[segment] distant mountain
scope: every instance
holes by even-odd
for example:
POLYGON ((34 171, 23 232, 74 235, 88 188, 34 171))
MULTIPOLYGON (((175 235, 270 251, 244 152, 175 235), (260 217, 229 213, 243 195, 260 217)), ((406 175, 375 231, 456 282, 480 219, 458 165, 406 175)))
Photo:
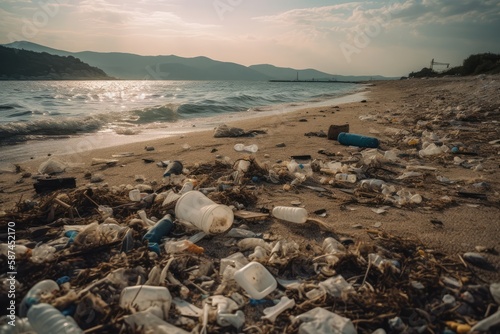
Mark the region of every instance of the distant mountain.
POLYGON ((143 56, 134 54, 113 52, 109 53, 86 51, 74 53, 51 48, 25 41, 19 41, 4 45, 8 47, 47 53, 63 56, 72 56, 80 59, 84 62, 102 69, 108 74, 117 78, 124 79, 176 80, 296 80, 298 71, 299 80, 327 80, 350 81, 380 80, 389 79, 381 76, 345 76, 329 74, 312 69, 298 70, 291 68, 283 68, 266 64, 246 66, 230 62, 223 62, 204 57, 185 58, 173 55, 143 56))
POLYGON ((277 67, 269 64, 261 64, 259 65, 251 65, 249 67, 261 73, 264 73, 278 80, 295 80, 297 79, 302 80, 335 81, 358 81, 379 80, 396 79, 380 76, 354 76, 334 75, 312 69, 297 70, 292 68, 277 67))
POLYGON ((0 46, 0 80, 51 80, 56 79, 56 80, 105 79, 113 79, 100 69, 91 66, 72 56, 60 56, 47 53, 21 50, 0 46))
POLYGON ((261 64, 255 65, 248 66, 252 69, 260 73, 265 74, 271 77, 276 80, 296 80, 297 78, 300 80, 331 80, 334 76, 330 74, 312 69, 297 70, 292 68, 277 67, 273 65, 265 64, 261 64))

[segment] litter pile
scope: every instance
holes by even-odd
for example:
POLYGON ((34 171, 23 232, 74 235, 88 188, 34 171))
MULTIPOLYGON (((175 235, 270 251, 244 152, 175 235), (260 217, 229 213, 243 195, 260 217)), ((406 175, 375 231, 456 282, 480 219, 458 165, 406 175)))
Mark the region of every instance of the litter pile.
MULTIPOLYGON (((219 333, 391 333, 465 333, 472 330, 485 332, 500 328, 500 283, 483 284, 465 261, 485 267, 485 259, 479 254, 468 254, 463 261, 427 249, 418 241, 399 238, 377 231, 367 231, 372 242, 364 242, 340 235, 320 220, 311 218, 302 207, 258 207, 258 197, 268 188, 318 193, 328 197, 330 185, 338 187, 357 200, 399 206, 416 206, 428 200, 402 186, 410 179, 421 178, 427 170, 417 165, 388 183, 390 172, 383 163, 394 163, 394 152, 374 149, 356 153, 358 164, 318 160, 302 163, 300 157, 270 166, 260 163, 251 156, 229 163, 223 160, 184 168, 179 160, 166 162, 165 183, 109 186, 92 183, 81 187, 52 191, 36 200, 19 201, 16 209, 0 217, 4 232, 14 221, 16 230, 16 250, 2 243, 1 267, 3 273, 17 270, 15 283, 3 275, 2 299, 13 285, 17 296, 24 296, 16 301, 17 317, 10 313, 1 321, 2 333, 61 333, 64 329, 76 333, 219 333), (278 220, 288 221, 300 237, 292 240, 273 233, 272 225, 278 220), (14 255, 16 268, 10 267, 14 255), (8 323, 14 319, 15 329, 8 323)), ((236 144, 235 151, 255 152, 259 147, 236 144)))

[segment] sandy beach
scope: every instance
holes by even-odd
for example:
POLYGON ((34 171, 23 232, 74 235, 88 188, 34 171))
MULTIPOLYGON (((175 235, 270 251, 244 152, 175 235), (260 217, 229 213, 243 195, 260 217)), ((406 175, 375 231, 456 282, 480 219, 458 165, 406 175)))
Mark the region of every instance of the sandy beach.
MULTIPOLYGON (((79 166, 67 169, 63 176, 75 176, 79 187, 91 184, 85 176, 99 174, 106 185, 136 184, 136 175, 144 176, 146 183, 158 188, 162 183, 163 168, 157 167, 156 162, 167 160, 180 160, 189 171, 206 162, 223 161, 233 162, 249 154, 234 151, 233 146, 237 143, 258 145, 258 152, 252 155, 263 166, 270 169, 290 160, 292 155, 311 155, 312 160, 343 162, 349 165, 360 167, 363 159, 361 149, 341 145, 336 141, 306 133, 323 131, 327 133, 330 125, 349 123, 350 132, 380 138, 379 152, 398 149, 398 160, 390 162, 381 160, 373 164, 372 177, 379 175, 399 189, 405 189, 422 197, 422 202, 417 204, 397 205, 353 192, 354 185, 342 183, 320 184, 321 177, 333 177, 316 171, 307 184, 324 187, 328 192, 322 193, 302 187, 285 190, 283 184, 273 184, 260 181, 255 186, 258 196, 257 205, 245 208, 251 211, 299 202, 313 217, 316 210, 325 209, 327 216, 319 218, 337 234, 361 240, 368 240, 367 230, 381 230, 396 236, 417 238, 428 248, 457 257, 466 252, 475 252, 478 245, 491 252, 482 253, 496 268, 500 268, 499 245, 500 226, 499 213, 500 186, 499 169, 499 144, 492 141, 500 138, 497 123, 500 119, 498 91, 500 86, 499 77, 479 77, 375 82, 367 86, 366 100, 246 120, 228 121, 228 125, 250 130, 266 131, 251 138, 214 138, 212 130, 189 133, 167 138, 102 149, 97 148, 77 154, 56 158, 79 166), (422 158, 418 155, 423 130, 435 133, 440 141, 451 146, 462 145, 463 151, 476 154, 466 155, 447 153, 422 158), (114 154, 133 152, 132 156, 120 158, 117 166, 105 168, 101 165, 91 166, 91 158, 111 159, 114 154), (419 165, 435 168, 435 170, 417 170, 420 174, 414 177, 400 178, 407 171, 406 165, 419 165), (480 199, 458 195, 460 190, 484 194, 480 199), (412 146, 408 145, 409 138, 417 138, 419 144, 412 146), (439 182, 437 176, 447 178, 452 182, 439 182), (457 165, 456 157, 470 163, 457 165), (151 159, 156 163, 145 163, 142 159, 151 159), (146 146, 154 147, 154 151, 145 151, 146 146), (333 155, 328 156, 319 152, 328 152, 333 155)), ((5 210, 24 200, 39 197, 34 193, 32 177, 21 178, 23 173, 37 174, 38 165, 49 157, 39 157, 19 165, 22 171, 16 174, 4 173, 0 175, 0 202, 5 210)), ((276 221, 268 221, 260 228, 284 237, 298 238, 302 244, 308 241, 307 229, 276 221)), ((497 271, 486 271, 475 268, 483 279, 496 282, 500 277, 497 271)))

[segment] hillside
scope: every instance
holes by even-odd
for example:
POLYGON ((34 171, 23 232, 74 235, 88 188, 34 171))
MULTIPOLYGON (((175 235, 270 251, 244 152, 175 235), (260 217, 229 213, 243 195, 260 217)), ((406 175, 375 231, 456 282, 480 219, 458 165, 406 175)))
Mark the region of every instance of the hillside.
POLYGON ((252 80, 256 81, 279 80, 295 80, 298 72, 300 80, 325 80, 356 81, 393 79, 380 76, 348 76, 334 75, 312 69, 298 70, 291 68, 284 68, 266 64, 246 66, 235 63, 218 61, 202 56, 189 58, 172 55, 144 56, 134 54, 113 52, 109 53, 86 51, 72 53, 47 47, 26 41, 19 41, 4 45, 14 48, 48 53, 63 56, 73 56, 91 65, 102 69, 108 74, 120 79, 173 80, 252 80))
POLYGON ((16 49, 0 46, 0 79, 3 80, 45 80, 47 79, 52 80, 57 79, 57 80, 106 79, 112 79, 105 72, 98 68, 91 66, 72 56, 62 56, 54 55, 44 52, 38 52, 16 49))
POLYGON ((437 72, 429 68, 422 68, 419 72, 410 72, 409 77, 421 78, 422 77, 436 77, 454 75, 466 76, 484 74, 500 74, 500 54, 486 53, 478 54, 471 55, 464 60, 461 66, 454 67, 442 72, 437 72))

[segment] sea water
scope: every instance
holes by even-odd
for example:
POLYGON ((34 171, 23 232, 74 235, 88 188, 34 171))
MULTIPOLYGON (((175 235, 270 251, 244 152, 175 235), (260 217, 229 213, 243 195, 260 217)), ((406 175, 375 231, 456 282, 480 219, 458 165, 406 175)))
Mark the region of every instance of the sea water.
POLYGON ((345 83, 237 81, 132 81, 128 80, 90 81, 0 81, 0 162, 13 162, 26 160, 34 155, 75 153, 96 148, 146 140, 187 132, 212 128, 229 120, 253 117, 268 114, 278 114, 313 105, 327 105, 333 99, 362 90, 362 85, 345 83))

